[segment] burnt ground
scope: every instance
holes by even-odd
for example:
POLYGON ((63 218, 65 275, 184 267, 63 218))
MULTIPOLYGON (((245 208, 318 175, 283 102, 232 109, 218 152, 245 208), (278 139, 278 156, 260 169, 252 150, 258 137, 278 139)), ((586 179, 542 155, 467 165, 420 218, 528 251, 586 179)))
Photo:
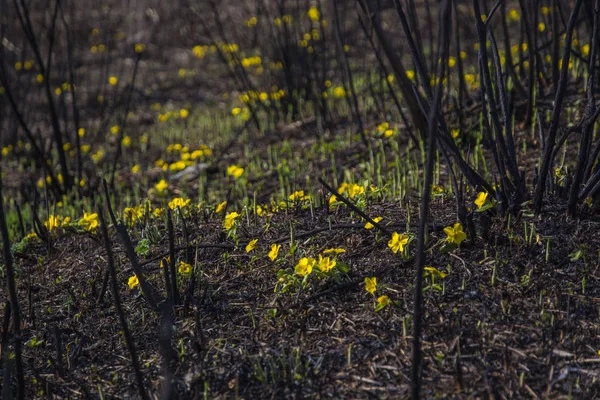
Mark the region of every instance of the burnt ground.
MULTIPOLYGON (((413 307, 414 243, 408 260, 390 251, 384 234, 364 229, 361 220, 342 206, 330 215, 331 231, 324 210, 297 208, 262 218, 238 230, 240 245, 258 237, 258 248, 250 255, 241 249, 194 248, 199 280, 182 279, 182 306, 175 307, 171 342, 177 355, 171 366, 178 398, 233 398, 407 398, 409 394, 411 312, 413 307), (312 276, 305 290, 276 293, 277 271, 293 268, 301 254, 314 256, 330 246, 348 250, 337 259, 349 268, 336 279, 312 276), (375 298, 365 291, 364 277, 378 277, 377 295, 387 294, 393 303, 379 312, 374 312, 375 298), (277 261, 273 263, 266 255, 272 242, 283 243, 277 261), (296 254, 289 255, 290 225, 295 235, 296 254)), ((425 397, 480 398, 574 397, 593 398, 599 394, 598 311, 600 307, 598 217, 589 216, 581 220, 567 219, 558 199, 541 217, 512 217, 509 229, 505 218, 489 216, 490 227, 484 238, 469 239, 450 255, 438 251, 446 236, 440 228, 455 223, 452 202, 446 198, 433 201, 427 262, 448 273, 441 290, 428 290, 425 294, 423 385, 425 397), (532 236, 529 224, 536 225, 532 236)), ((127 398, 137 396, 133 371, 110 291, 97 303, 107 257, 99 234, 79 233, 67 229, 54 238, 52 251, 39 242, 30 246, 24 254, 17 254, 21 301, 24 314, 23 335, 29 397, 77 398, 82 397, 127 398)), ((125 282, 132 273, 122 245, 113 230, 120 295, 137 350, 147 390, 158 394, 163 368, 158 331, 159 321, 137 289, 130 290, 125 282)), ((235 243, 221 235, 221 219, 193 209, 186 217, 190 243, 235 243)), ((165 228, 161 227, 150 254, 142 259, 144 272, 158 293, 165 296, 158 256, 169 254, 165 228)), ((405 231, 408 213, 395 204, 369 204, 368 214, 383 216, 389 230, 405 231)), ((183 244, 182 221, 176 222, 176 244, 183 244)), ((140 224, 132 229, 132 237, 139 237, 140 224)), ((417 222, 414 216, 410 221, 411 231, 417 222)))

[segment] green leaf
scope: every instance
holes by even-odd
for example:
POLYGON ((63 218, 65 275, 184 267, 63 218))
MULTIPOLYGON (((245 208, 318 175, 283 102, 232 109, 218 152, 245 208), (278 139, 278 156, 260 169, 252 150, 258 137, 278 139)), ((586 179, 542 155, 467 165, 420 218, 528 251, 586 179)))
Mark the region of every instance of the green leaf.
POLYGON ((149 254, 150 250, 150 243, 148 239, 144 238, 139 241, 135 249, 136 254, 140 256, 146 256, 149 254))
POLYGON ((451 242, 447 243, 443 246, 440 249, 441 252, 444 253, 450 252, 454 250, 459 247, 454 243, 449 243, 451 242))
POLYGON ((338 261, 336 265, 336 266, 339 271, 343 273, 347 273, 349 270, 348 266, 345 263, 341 262, 338 261))
POLYGON ((583 253, 582 249, 579 249, 579 250, 575 252, 570 254, 569 256, 571 261, 576 261, 580 259, 583 255, 583 253))
POLYGON ((490 200, 486 201, 482 207, 474 211, 477 212, 483 212, 495 207, 495 202, 489 201, 490 200))

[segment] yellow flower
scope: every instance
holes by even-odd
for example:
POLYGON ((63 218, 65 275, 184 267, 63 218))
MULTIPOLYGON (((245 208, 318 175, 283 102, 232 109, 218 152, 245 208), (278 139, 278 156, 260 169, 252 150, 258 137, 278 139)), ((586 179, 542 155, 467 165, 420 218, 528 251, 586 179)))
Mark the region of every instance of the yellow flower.
POLYGON ((115 125, 110 128, 110 130, 111 134, 115 135, 119 133, 120 129, 118 125, 115 125))
POLYGON ((135 174, 135 173, 139 172, 140 168, 140 165, 138 164, 136 164, 132 166, 131 171, 131 172, 135 174))
POLYGON ((414 78, 415 74, 416 73, 412 70, 407 70, 406 73, 407 78, 411 80, 414 78))
POLYGON ((185 200, 182 198, 175 198, 167 204, 171 210, 174 210, 178 208, 183 208, 189 204, 191 200, 189 199, 185 200))
POLYGON ((145 44, 137 43, 139 44, 135 44, 135 48, 134 46, 135 51, 137 54, 141 54, 145 49, 145 44))
POLYGON ((323 251, 324 254, 335 254, 333 255, 341 254, 346 252, 346 250, 342 248, 330 248, 323 251))
POLYGON ((292 193, 288 198, 289 200, 293 202, 296 201, 303 201, 311 199, 309 195, 305 195, 303 190, 302 190, 292 193))
POLYGON ((84 213, 84 216, 79 220, 79 224, 85 229, 89 231, 95 230, 98 226, 99 222, 97 213, 84 213))
POLYGON ((334 89, 334 94, 335 96, 340 98, 345 96, 346 94, 344 87, 339 86, 334 89))
POLYGON ((206 52, 207 46, 203 46, 197 45, 192 48, 194 55, 198 58, 202 58, 205 56, 206 52))
POLYGON ((438 277, 442 279, 446 277, 447 275, 447 273, 443 272, 432 266, 427 266, 423 268, 425 269, 424 270, 428 272, 432 275, 438 276, 438 277))
POLYGON ((192 269, 191 265, 182 261, 181 260, 178 266, 178 272, 181 274, 186 276, 191 274, 192 270, 192 269))
POLYGON ((407 234, 399 234, 396 232, 394 232, 391 239, 390 239, 388 243, 388 247, 395 253, 399 252, 398 251, 402 252, 404 251, 404 247, 408 244, 409 240, 409 235, 407 234))
POLYGON ((134 276, 129 277, 128 281, 128 285, 130 289, 134 289, 135 287, 139 285, 139 281, 136 275, 132 275, 134 276))
POLYGON ((328 272, 335 267, 336 263, 336 261, 335 260, 331 260, 330 257, 323 257, 319 254, 318 267, 321 271, 326 273, 328 272))
POLYGON ((319 10, 315 7, 314 6, 310 8, 307 13, 308 16, 311 21, 316 22, 320 20, 320 14, 319 10))
POLYGON ((240 167, 236 165, 232 165, 227 168, 227 174, 237 179, 244 173, 244 168, 240 167))
POLYGON ((389 304, 390 300, 389 300, 388 296, 385 295, 383 296, 378 297, 377 301, 378 305, 377 308, 381 309, 385 307, 389 304))
POLYGON ((434 184, 433 186, 432 184, 431 190, 433 195, 438 195, 443 193, 443 188, 439 186, 434 184))
POLYGON ((65 220, 63 223, 61 216, 49 215, 48 220, 44 222, 44 225, 48 231, 51 231, 62 226, 63 225, 69 221, 65 220))
POLYGON ((264 209, 259 205, 257 205, 256 208, 256 214, 260 217, 261 217, 266 213, 265 209, 264 209))
POLYGON ((328 205, 331 206, 337 201, 337 197, 334 195, 330 196, 330 197, 328 201, 328 205))
POLYGON ((483 207, 487 200, 488 194, 487 192, 479 192, 475 201, 474 202, 475 204, 478 208, 479 209, 483 207))
POLYGON ((348 196, 352 199, 357 195, 365 194, 364 193, 364 187, 357 184, 350 184, 346 186, 346 190, 348 194, 348 196))
POLYGON ((255 247, 258 241, 258 239, 252 239, 247 245, 245 249, 247 253, 251 252, 255 247))
POLYGON ((168 187, 168 183, 163 179, 159 181, 155 186, 156 191, 160 193, 164 193, 168 187))
MULTIPOLYGON (((369 230, 374 228, 374 225, 372 223, 368 222, 367 222, 364 227, 364 228, 369 230)), ((377 223, 378 223, 384 218, 380 217, 375 217, 377 218, 373 218, 373 221, 377 223)))
POLYGON ((305 258, 300 259, 298 263, 295 267, 295 272, 299 275, 303 276, 310 275, 312 272, 314 265, 315 267, 316 260, 313 258, 309 258, 303 257, 305 258))
POLYGON ((113 86, 117 85, 118 81, 118 78, 114 76, 110 76, 108 80, 108 83, 112 86, 113 86))
POLYGON ((155 208, 153 211, 153 216, 157 218, 158 218, 164 213, 165 209, 163 208, 155 208))
POLYGON ((366 277, 364 283, 365 281, 365 290, 371 294, 374 294, 377 288, 377 278, 375 277, 370 278, 366 277))
POLYGON ((457 244, 455 245, 460 245, 460 243, 466 239, 466 235, 463 231, 463 226, 459 223, 455 223, 453 227, 448 226, 444 228, 444 231, 447 235, 447 239, 446 237, 447 242, 457 244))
POLYGON ((130 225, 133 225, 137 220, 142 218, 143 214, 143 208, 141 207, 134 207, 136 208, 126 207, 124 211, 124 215, 130 225))
POLYGON ((451 135, 453 139, 456 139, 460 134, 460 130, 458 129, 452 129, 451 131, 451 135))
POLYGON ((179 113, 180 117, 184 119, 188 117, 189 113, 190 112, 186 109, 181 109, 179 113))
POLYGON ((588 56, 590 52, 590 46, 591 45, 587 44, 583 46, 582 45, 581 52, 583 56, 588 56))
POLYGON ((224 227, 226 230, 230 230, 233 227, 236 220, 239 216, 240 215, 236 212, 232 212, 226 214, 224 222, 224 227))
POLYGON ((217 213, 217 214, 223 211, 225 208, 227 204, 227 201, 225 201, 217 205, 215 212, 217 213))
POLYGON ((122 145, 125 147, 129 147, 131 144, 131 138, 129 136, 125 136, 122 141, 122 145))
POLYGON ((281 245, 279 245, 273 244, 269 253, 268 252, 268 256, 273 262, 277 258, 281 245))

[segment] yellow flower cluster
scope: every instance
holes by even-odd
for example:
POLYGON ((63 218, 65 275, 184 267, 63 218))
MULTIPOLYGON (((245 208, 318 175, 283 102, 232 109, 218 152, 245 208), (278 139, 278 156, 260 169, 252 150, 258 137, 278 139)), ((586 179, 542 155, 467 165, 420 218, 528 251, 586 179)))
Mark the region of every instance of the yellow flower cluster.
POLYGON ((128 225, 132 226, 135 222, 143 218, 144 214, 145 208, 142 204, 138 206, 134 207, 129 207, 125 208, 124 212, 124 216, 128 225))
POLYGON ((234 107, 231 112, 233 116, 240 117, 241 117, 243 121, 247 121, 249 119, 250 115, 250 111, 248 107, 238 108, 240 107, 234 107))
MULTIPOLYGON (((358 195, 363 195, 366 189, 362 186, 354 183, 342 183, 338 189, 338 193, 342 194, 346 193, 348 198, 354 199, 358 195)), ((333 194, 329 199, 329 204, 330 206, 337 201, 337 197, 333 194)))
POLYGON ((244 103, 251 104, 255 104, 257 100, 258 101, 264 102, 268 100, 270 95, 266 92, 260 92, 252 90, 250 90, 240 95, 240 100, 244 103))
POLYGON ((232 165, 227 168, 227 173, 229 176, 233 176, 236 179, 240 178, 243 174, 244 172, 244 168, 241 167, 236 165, 232 165))
POLYGON ((205 46, 197 45, 195 46, 194 46, 192 50, 194 55, 198 58, 201 59, 205 57, 209 49, 209 46, 203 45, 205 46))
POLYGON ((158 113, 158 114, 157 118, 159 122, 166 122, 172 118, 175 119, 186 119, 189 115, 189 110, 185 109, 181 109, 178 111, 167 111, 164 113, 158 113))
POLYGON ((236 44, 232 44, 221 42, 219 42, 218 45, 222 52, 223 51, 225 53, 234 53, 238 52, 239 48, 240 47, 236 44))
POLYGON ((241 62, 242 67, 247 68, 254 66, 258 66, 262 65, 262 60, 260 56, 254 56, 252 57, 247 57, 242 59, 241 62))
POLYGON ((62 216, 56 215, 49 215, 48 220, 44 222, 44 225, 48 231, 53 231, 54 229, 63 227, 67 225, 71 222, 71 218, 67 217, 63 218, 62 216))
POLYGON ((185 147, 180 144, 172 144, 167 147, 167 153, 180 153, 180 158, 181 159, 169 164, 162 159, 159 159, 154 162, 155 166, 159 167, 164 171, 174 171, 172 172, 180 171, 194 164, 199 158, 212 155, 212 150, 205 145, 200 145, 198 149, 191 151, 187 146, 185 147))
POLYGON ((185 199, 178 197, 180 198, 175 198, 167 204, 171 210, 176 210, 174 209, 180 208, 182 209, 189 204, 191 200, 189 199, 183 200, 185 199))
POLYGON ((155 186, 156 191, 160 194, 164 194, 166 191, 168 187, 168 183, 163 179, 161 179, 155 186))
POLYGON ((479 74, 475 74, 467 73, 464 76, 465 83, 471 88, 469 89, 477 89, 479 86, 479 74))
POLYGON ((300 190, 295 192, 290 195, 289 195, 288 199, 292 202, 302 202, 310 200, 310 195, 305 195, 305 194, 304 190, 300 190))
POLYGON ((283 63, 279 61, 272 61, 270 62, 269 63, 269 67, 270 69, 275 71, 279 71, 283 69, 283 63))
POLYGON ((295 272, 299 275, 304 277, 309 275, 313 272, 313 268, 316 266, 321 272, 326 273, 332 270, 336 266, 337 262, 329 257, 328 256, 324 257, 321 255, 319 255, 318 261, 314 258, 310 258, 304 257, 300 259, 298 263, 295 267, 295 272))
POLYGON ((395 132, 392 128, 391 130, 388 122, 381 122, 377 127, 378 133, 380 136, 384 136, 387 138, 391 137, 395 132))
POLYGON ((276 27, 281 27, 284 22, 286 25, 290 25, 292 23, 293 19, 292 15, 283 15, 283 17, 278 17, 274 18, 273 23, 276 27))
POLYGON ((245 22, 246 27, 251 28, 252 28, 257 25, 258 21, 257 17, 253 16, 245 22))

